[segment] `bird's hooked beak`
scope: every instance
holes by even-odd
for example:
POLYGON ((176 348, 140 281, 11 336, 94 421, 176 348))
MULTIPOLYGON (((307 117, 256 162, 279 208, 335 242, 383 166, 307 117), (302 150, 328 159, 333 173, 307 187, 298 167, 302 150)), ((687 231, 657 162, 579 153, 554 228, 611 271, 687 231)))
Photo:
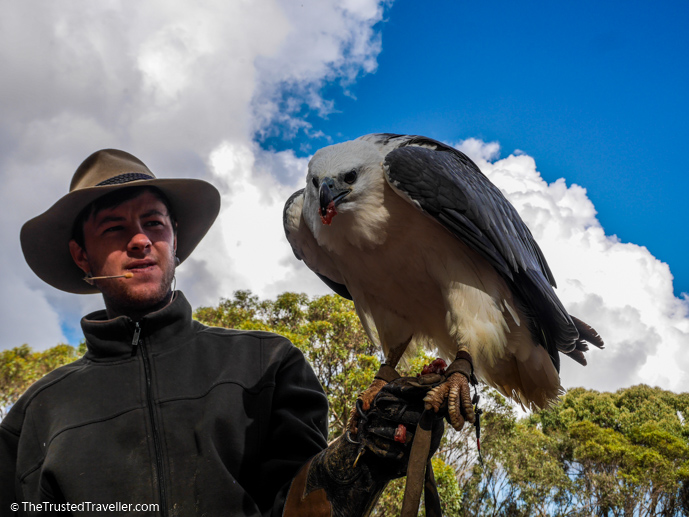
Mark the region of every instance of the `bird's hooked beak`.
POLYGON ((329 177, 325 177, 322 181, 319 190, 320 207, 319 212, 323 224, 330 225, 334 216, 338 214, 336 207, 343 202, 345 198, 352 190, 348 188, 340 189, 335 186, 335 181, 329 177))

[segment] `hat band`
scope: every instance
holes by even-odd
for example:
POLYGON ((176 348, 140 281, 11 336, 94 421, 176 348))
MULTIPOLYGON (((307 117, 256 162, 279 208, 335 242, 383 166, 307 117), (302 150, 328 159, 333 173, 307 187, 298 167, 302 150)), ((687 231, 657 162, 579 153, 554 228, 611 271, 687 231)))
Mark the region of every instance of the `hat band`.
POLYGON ((115 176, 99 183, 95 186, 103 186, 126 183, 137 180, 146 180, 155 179, 155 177, 153 176, 141 173, 127 173, 115 176))

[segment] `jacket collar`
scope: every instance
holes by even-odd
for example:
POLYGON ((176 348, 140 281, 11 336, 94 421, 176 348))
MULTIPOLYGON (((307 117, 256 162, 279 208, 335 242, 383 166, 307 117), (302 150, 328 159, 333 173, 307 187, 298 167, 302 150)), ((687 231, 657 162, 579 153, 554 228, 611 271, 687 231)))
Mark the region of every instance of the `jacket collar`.
MULTIPOLYGON (((136 323, 130 318, 124 315, 109 320, 105 310, 100 310, 86 315, 81 321, 82 330, 86 339, 87 350, 86 358, 91 360, 120 359, 131 357, 132 353, 132 344, 136 329, 136 323)), ((181 291, 174 291, 172 302, 162 309, 147 315, 139 322, 140 330, 138 347, 141 347, 141 340, 145 340, 147 351, 155 353, 183 342, 194 334, 191 307, 181 291)))

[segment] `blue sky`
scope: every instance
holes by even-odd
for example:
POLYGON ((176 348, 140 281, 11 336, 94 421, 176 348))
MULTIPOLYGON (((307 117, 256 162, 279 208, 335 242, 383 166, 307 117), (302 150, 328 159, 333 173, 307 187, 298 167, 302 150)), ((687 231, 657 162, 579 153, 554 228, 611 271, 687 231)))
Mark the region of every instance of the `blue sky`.
MULTIPOLYGON (((684 150, 689 139, 689 30, 689 2, 466 2, 442 0, 430 3, 399 0, 385 10, 385 20, 379 24, 383 43, 375 73, 367 74, 344 88, 336 81, 325 85, 324 96, 334 101, 334 111, 325 119, 314 112, 303 111, 304 118, 336 143, 371 132, 416 133, 453 143, 471 137, 500 142, 502 157, 518 149, 533 157, 544 179, 550 182, 562 177, 585 188, 607 233, 648 248, 654 256, 671 266, 676 296, 689 292, 689 235, 686 203, 689 198, 689 171, 684 150)), ((275 137, 263 140, 264 147, 280 150, 292 148, 303 157, 329 142, 308 137, 302 131, 294 138, 275 137)))

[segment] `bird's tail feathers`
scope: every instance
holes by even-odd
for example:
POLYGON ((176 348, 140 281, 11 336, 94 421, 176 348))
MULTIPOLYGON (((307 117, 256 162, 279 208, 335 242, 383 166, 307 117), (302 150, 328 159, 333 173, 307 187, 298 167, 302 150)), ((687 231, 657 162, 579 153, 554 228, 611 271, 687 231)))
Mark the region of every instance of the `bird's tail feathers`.
POLYGON ((522 281, 516 283, 514 288, 519 294, 520 307, 528 317, 527 322, 535 340, 541 343, 548 351, 555 367, 559 371, 560 364, 559 357, 559 352, 566 354, 576 353, 576 342, 580 339, 578 329, 562 304, 545 276, 536 270, 528 269, 518 274, 523 276, 522 281))
POLYGON ((576 328, 579 333, 579 337, 575 343, 574 349, 570 352, 565 353, 572 359, 585 366, 587 363, 584 353, 589 350, 589 344, 596 346, 600 349, 604 349, 604 341, 598 332, 592 327, 578 318, 571 316, 573 322, 576 328))
POLYGON ((558 374, 545 349, 539 347, 534 349, 534 357, 525 363, 520 362, 513 356, 504 358, 496 363, 494 371, 487 372, 487 376, 482 376, 483 380, 495 388, 503 395, 513 400, 525 410, 544 409, 556 401, 564 392, 558 374))

